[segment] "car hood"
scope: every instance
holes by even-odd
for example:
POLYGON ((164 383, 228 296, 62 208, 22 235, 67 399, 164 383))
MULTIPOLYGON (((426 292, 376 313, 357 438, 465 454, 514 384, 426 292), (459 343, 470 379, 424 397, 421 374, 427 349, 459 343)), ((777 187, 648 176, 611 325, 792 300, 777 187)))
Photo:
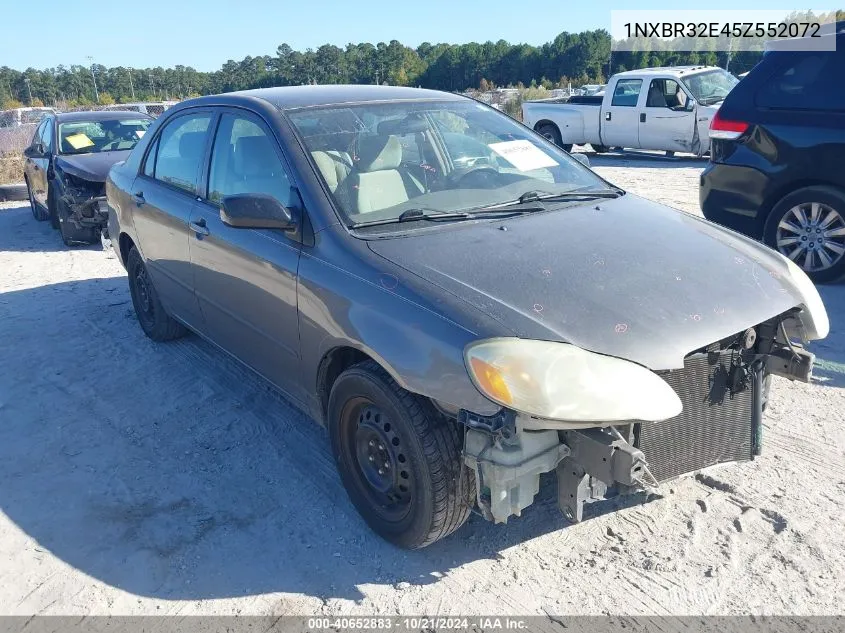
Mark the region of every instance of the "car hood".
POLYGON ((622 197, 499 221, 466 222, 369 242, 372 251, 462 299, 497 320, 507 331, 503 335, 568 342, 592 351, 630 360, 655 370, 680 368, 687 354, 782 313, 804 302, 801 292, 794 284, 784 260, 771 249, 702 219, 628 194, 622 197))
POLYGON ((93 182, 104 183, 110 169, 114 164, 126 160, 131 150, 121 150, 108 152, 72 155, 63 155, 57 156, 55 164, 59 169, 76 177, 93 182))

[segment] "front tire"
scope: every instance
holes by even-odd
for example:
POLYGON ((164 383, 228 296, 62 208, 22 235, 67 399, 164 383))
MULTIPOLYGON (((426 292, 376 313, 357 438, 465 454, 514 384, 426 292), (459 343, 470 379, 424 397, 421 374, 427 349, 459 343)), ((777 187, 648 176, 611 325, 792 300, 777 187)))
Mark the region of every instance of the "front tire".
POLYGON ((828 283, 836 281, 845 276, 845 192, 832 187, 810 186, 790 193, 773 207, 764 230, 764 243, 790 258, 805 271, 815 283, 828 283))
POLYGON ((99 242, 98 229, 94 228, 76 228, 69 219, 70 214, 65 203, 60 200, 54 203, 56 210, 56 215, 59 220, 59 228, 63 243, 67 246, 72 246, 82 244, 90 244, 99 242))
POLYGON ((591 144, 591 146, 594 152, 598 154, 604 153, 608 152, 610 148, 607 146, 599 144, 591 144))
POLYGON ((184 335, 187 331, 181 324, 167 314, 159 299, 148 273, 146 266, 136 247, 132 246, 127 259, 127 267, 131 297, 138 321, 146 335, 151 339, 158 342, 168 341, 184 335))
POLYGON ((328 425, 333 452, 342 481, 353 504, 370 527, 384 539, 402 548, 415 549, 427 546, 457 530, 468 519, 473 501, 474 487, 471 471, 462 463, 462 437, 458 423, 445 418, 425 399, 405 391, 376 363, 368 361, 352 367, 341 374, 332 387, 328 405, 328 425))
POLYGON ((48 215, 50 222, 52 228, 58 230, 60 226, 57 210, 57 202, 54 195, 52 186, 48 185, 48 192, 47 201, 48 215))

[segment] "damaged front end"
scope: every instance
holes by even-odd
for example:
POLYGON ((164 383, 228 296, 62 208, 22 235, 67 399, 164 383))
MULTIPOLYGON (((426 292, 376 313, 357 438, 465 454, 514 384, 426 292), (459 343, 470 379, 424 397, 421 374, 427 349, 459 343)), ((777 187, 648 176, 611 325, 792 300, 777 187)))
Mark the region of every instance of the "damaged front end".
MULTIPOLYGON (((574 422, 520 413, 506 407, 495 416, 487 417, 460 410, 458 420, 465 428, 464 462, 475 472, 478 507, 487 519, 502 523, 531 504, 539 489, 540 474, 556 471, 559 504, 564 515, 572 521, 582 521, 585 504, 608 496, 652 490, 665 481, 721 463, 750 460, 761 453, 762 422, 772 374, 809 383, 814 355, 790 339, 802 333, 801 309, 797 308, 686 355, 683 368, 653 373, 669 386, 682 407, 678 413, 662 418, 601 421, 574 422)), ((628 395, 621 386, 610 383, 611 397, 616 389, 622 402, 628 395)), ((578 388, 593 389, 594 383, 578 378, 578 388)), ((590 371, 589 364, 579 367, 579 372, 590 371)))
POLYGON ((89 231, 94 230, 107 231, 108 209, 104 182, 86 180, 78 176, 67 173, 62 173, 63 190, 60 199, 64 212, 62 220, 69 223, 78 231, 89 231))

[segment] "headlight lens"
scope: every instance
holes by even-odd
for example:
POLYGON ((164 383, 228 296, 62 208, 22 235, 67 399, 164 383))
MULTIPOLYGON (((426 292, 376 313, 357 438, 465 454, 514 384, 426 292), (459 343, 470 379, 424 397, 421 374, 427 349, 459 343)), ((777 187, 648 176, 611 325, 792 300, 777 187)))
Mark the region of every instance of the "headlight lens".
POLYGON ((631 420, 657 421, 674 417, 682 411, 682 404, 674 390, 655 373, 635 363, 587 351, 571 344, 513 338, 497 338, 470 344, 465 351, 465 360, 470 376, 479 390, 493 401, 518 411, 543 418, 577 422, 611 422, 631 420))
POLYGON ((815 286, 803 270, 789 258, 780 254, 787 263, 791 278, 803 296, 805 308, 804 312, 807 318, 801 318, 808 341, 826 338, 829 332, 829 319, 823 302, 815 286))

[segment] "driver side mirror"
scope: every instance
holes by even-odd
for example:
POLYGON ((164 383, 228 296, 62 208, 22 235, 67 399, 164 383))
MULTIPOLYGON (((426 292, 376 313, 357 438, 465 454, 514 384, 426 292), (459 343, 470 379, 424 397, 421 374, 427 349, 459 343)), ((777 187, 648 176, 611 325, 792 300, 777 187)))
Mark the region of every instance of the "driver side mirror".
POLYGON ((685 104, 684 111, 691 112, 695 109, 696 103, 695 99, 691 98, 693 97, 688 97, 686 102, 685 104))
POLYGON ((290 231, 296 228, 296 224, 289 209, 274 197, 266 194, 256 193, 245 193, 226 196, 223 200, 220 216, 221 220, 228 226, 239 228, 252 228, 275 229, 290 231))
POLYGON ((45 156, 45 153, 43 144, 39 142, 26 148, 24 152, 24 155, 29 158, 40 158, 45 156))

